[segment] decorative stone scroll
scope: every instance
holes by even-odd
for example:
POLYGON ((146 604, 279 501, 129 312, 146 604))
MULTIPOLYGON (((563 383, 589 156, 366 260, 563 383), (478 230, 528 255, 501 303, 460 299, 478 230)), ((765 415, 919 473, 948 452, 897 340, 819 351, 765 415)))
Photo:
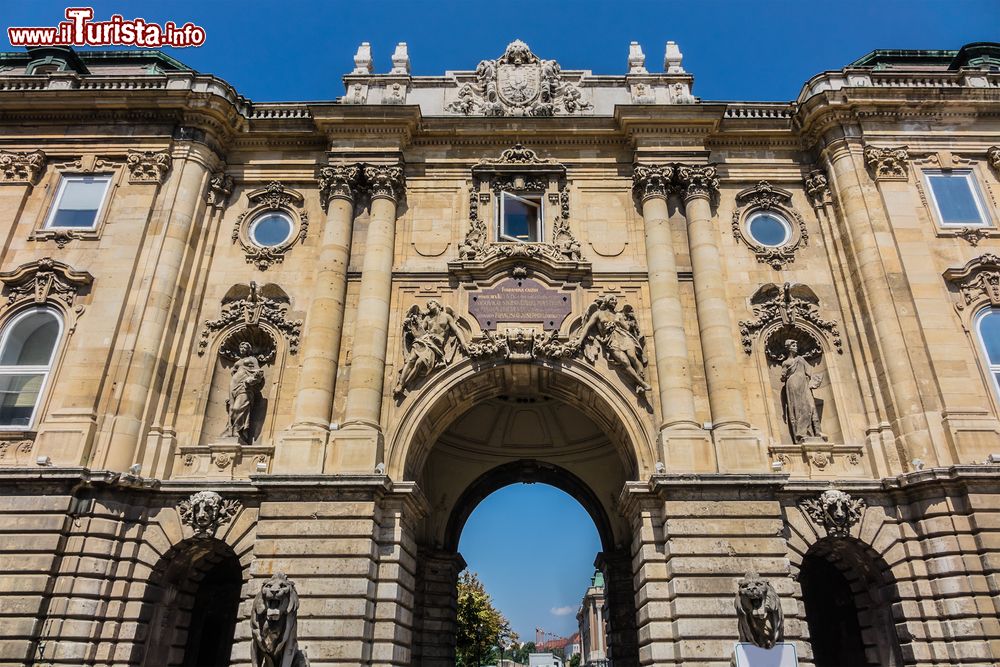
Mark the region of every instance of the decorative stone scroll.
MULTIPOLYGON (((757 290, 751 298, 754 319, 739 321, 742 344, 747 355, 752 353, 754 339, 759 332, 773 325, 784 325, 803 331, 815 345, 799 351, 804 356, 809 357, 819 353, 821 347, 810 331, 804 330, 801 325, 807 324, 827 336, 838 353, 843 353, 842 342, 839 330, 835 322, 823 319, 819 314, 819 299, 810 287, 804 284, 787 282, 780 286, 772 283, 764 285, 757 290)), ((784 360, 784 353, 770 348, 764 351, 770 360, 779 362, 784 360)))
POLYGON ((277 181, 272 181, 266 186, 247 193, 249 208, 239 215, 234 225, 232 233, 232 241, 239 244, 244 252, 247 264, 254 264, 262 271, 266 270, 275 263, 282 263, 286 255, 297 242, 302 242, 306 237, 309 228, 308 213, 303 209, 304 198, 301 194, 277 181), (249 227, 257 217, 269 211, 282 211, 288 215, 295 227, 286 240, 275 246, 261 246, 252 242, 249 233, 249 227))
POLYGON ((25 183, 29 185, 35 185, 44 171, 47 162, 45 153, 39 150, 28 152, 18 152, 0 151, 0 183, 25 183))
POLYGON ((268 363, 274 359, 276 352, 276 343, 269 328, 283 335, 287 342, 290 354, 297 354, 302 324, 302 320, 288 320, 287 316, 290 305, 290 298, 279 286, 269 283, 259 289, 255 281, 247 285, 234 285, 222 299, 222 312, 218 319, 205 321, 199 344, 198 355, 204 355, 213 334, 228 328, 234 328, 219 348, 219 355, 233 363, 241 358, 240 343, 248 342, 261 363, 268 363))
POLYGON ((961 311, 970 306, 976 306, 983 303, 996 307, 1000 305, 1000 256, 990 253, 986 253, 970 261, 960 269, 949 269, 944 274, 945 280, 956 286, 961 295, 961 299, 956 304, 956 308, 961 311))
POLYGON ((363 167, 364 185, 371 199, 386 198, 395 202, 402 198, 405 191, 405 178, 403 167, 398 164, 374 165, 368 164, 363 167))
POLYGON ((787 264, 792 263, 799 248, 808 244, 808 232, 805 221, 791 206, 792 194, 788 191, 771 185, 765 181, 761 181, 755 186, 743 190, 736 195, 736 201, 739 206, 734 210, 732 218, 732 231, 735 239, 744 243, 754 254, 758 262, 768 264, 778 271, 787 264), (750 216, 757 211, 773 211, 787 221, 791 229, 789 239, 780 246, 765 246, 755 240, 748 230, 750 216))
POLYGON ((446 106, 447 111, 467 115, 504 116, 546 116, 579 114, 592 108, 591 104, 583 100, 581 92, 577 86, 565 80, 558 63, 553 60, 544 60, 537 57, 523 41, 516 40, 508 45, 503 55, 494 60, 482 60, 475 71, 475 80, 462 84, 455 99, 446 106))
POLYGON ((353 203, 361 174, 361 165, 354 164, 352 165, 337 165, 320 168, 318 179, 319 191, 322 208, 326 210, 331 200, 341 198, 353 203))
POLYGON ((299 605, 299 599, 294 583, 283 573, 279 572, 264 582, 259 592, 254 598, 251 617, 251 664, 255 667, 308 667, 309 661, 303 652, 298 649, 297 636, 297 613, 299 605))
POLYGON ((200 538, 213 537, 220 526, 230 522, 240 509, 241 503, 236 499, 224 499, 215 491, 201 491, 193 494, 189 499, 183 500, 179 503, 178 508, 182 523, 192 527, 195 537, 200 538))
MULTIPOLYGON (((48 257, 32 262, 24 264, 14 270, 0 273, 0 280, 3 284, 8 300, 8 305, 14 305, 26 301, 32 301, 39 304, 52 300, 60 301, 67 309, 72 310, 78 295, 92 284, 94 278, 88 272, 75 270, 61 262, 48 257)), ((82 307, 77 306, 76 310, 78 314, 82 311, 82 307)))
POLYGON ((171 167, 172 159, 168 151, 151 152, 129 151, 126 158, 126 167, 129 173, 129 182, 136 184, 162 184, 171 167))
POLYGON ((234 178, 222 171, 215 173, 210 177, 206 194, 206 201, 207 205, 213 208, 224 208, 226 205, 232 193, 234 186, 234 178))
POLYGON ((749 642, 761 648, 770 649, 783 639, 783 614, 778 596, 772 585, 752 571, 738 582, 734 604, 738 619, 739 638, 741 642, 749 642))
POLYGON ((713 165, 706 165, 698 166, 678 164, 674 168, 675 178, 682 190, 685 200, 695 197, 705 197, 710 198, 719 194, 719 182, 717 168, 713 165))
POLYGON ((904 146, 894 148, 869 146, 865 146, 863 153, 864 160, 871 172, 874 180, 907 180, 909 159, 908 147, 904 146))
POLYGON ((852 527, 859 522, 866 507, 866 502, 861 498, 852 498, 850 494, 834 489, 829 489, 822 492, 818 497, 806 498, 801 499, 798 504, 801 510, 816 524, 824 528, 829 537, 847 537, 852 527))
POLYGON ((658 165, 642 164, 635 164, 633 168, 633 191, 640 201, 654 197, 665 198, 672 192, 676 191, 679 186, 675 179, 675 166, 671 164, 658 165))

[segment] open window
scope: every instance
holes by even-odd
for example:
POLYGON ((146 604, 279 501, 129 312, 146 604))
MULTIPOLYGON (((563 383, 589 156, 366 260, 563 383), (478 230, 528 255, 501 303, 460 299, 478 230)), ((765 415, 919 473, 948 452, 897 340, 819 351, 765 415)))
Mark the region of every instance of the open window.
POLYGON ((0 335, 0 429, 30 429, 33 425, 40 398, 46 386, 62 331, 62 320, 55 311, 42 307, 24 311, 7 324, 0 335))
POLYGON ((513 242, 536 243, 542 241, 543 199, 542 195, 516 195, 502 190, 498 197, 499 201, 498 212, 498 238, 503 241, 513 242))

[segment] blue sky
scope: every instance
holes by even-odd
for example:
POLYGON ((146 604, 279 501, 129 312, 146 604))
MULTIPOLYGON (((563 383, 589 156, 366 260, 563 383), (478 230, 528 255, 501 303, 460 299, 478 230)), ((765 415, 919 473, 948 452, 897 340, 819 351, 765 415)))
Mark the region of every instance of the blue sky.
POLYGON ((534 641, 535 626, 566 637, 577 630, 576 612, 594 570, 593 563, 601 547, 597 531, 589 515, 570 495, 545 484, 516 484, 504 488, 487 497, 471 515, 463 531, 459 549, 470 569, 477 572, 497 606, 509 619, 522 641, 534 641))
MULTIPOLYGON (((383 0, 326 1, 174 0, 170 2, 92 0, 95 19, 106 19, 115 12, 156 22, 193 22, 207 29, 207 41, 203 47, 169 52, 196 69, 222 76, 249 98, 260 101, 334 99, 344 93, 340 77, 351 69, 353 54, 361 41, 371 41, 377 71, 388 72, 393 45, 406 40, 415 74, 440 74, 449 69, 474 69, 480 59, 497 57, 512 38, 523 38, 541 57, 557 59, 564 69, 589 69, 602 74, 624 73, 629 41, 642 43, 651 72, 662 67, 665 40, 677 41, 685 55, 684 66, 695 75, 694 94, 710 100, 791 100, 808 78, 824 70, 838 68, 876 48, 957 49, 966 42, 1000 40, 1000 3, 996 0, 839 0, 832 2, 718 0, 714 2, 571 2, 510 0, 479 6, 457 1, 383 0)), ((54 25, 62 19, 66 1, 4 2, 3 25, 54 25)))
MULTIPOLYGON (((498 57, 511 39, 522 38, 542 57, 557 59, 564 69, 589 69, 599 74, 624 74, 629 41, 642 43, 651 72, 661 69, 665 41, 676 40, 684 53, 684 67, 695 76, 694 94, 708 100, 791 100, 809 77, 828 69, 838 69, 876 48, 915 49, 956 49, 967 42, 1000 40, 1000 2, 996 0, 839 0, 832 2, 718 0, 714 2, 560 2, 540 0, 508 0, 485 4, 404 0, 303 1, 192 0, 115 2, 95 0, 73 4, 94 6, 98 21, 116 13, 155 22, 197 23, 208 32, 204 47, 167 52, 195 69, 225 78, 242 94, 257 101, 330 100, 344 94, 340 77, 351 69, 354 52, 361 41, 371 41, 377 72, 387 72, 396 42, 407 41, 415 75, 441 74, 447 70, 473 69, 481 59, 498 57)), ((575 609, 587 584, 600 543, 590 518, 574 500, 551 487, 518 485, 502 490, 485 500, 473 514, 462 537, 461 550, 524 639, 532 639, 535 625, 567 635, 575 629, 575 609), (571 614, 552 614, 559 607, 572 607, 571 614)), ((3 5, 2 26, 56 25, 68 2, 8 2, 3 5)))

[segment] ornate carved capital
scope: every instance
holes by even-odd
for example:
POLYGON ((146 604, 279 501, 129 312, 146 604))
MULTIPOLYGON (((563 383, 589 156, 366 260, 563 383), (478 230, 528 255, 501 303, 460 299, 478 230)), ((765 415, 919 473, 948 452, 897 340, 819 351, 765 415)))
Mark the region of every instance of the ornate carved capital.
POLYGON ((167 151, 156 152, 152 151, 141 152, 137 151, 129 151, 126 160, 126 166, 129 172, 129 183, 143 183, 160 184, 164 181, 172 163, 172 159, 167 151))
POLYGON ((384 198, 397 202, 405 192, 405 178, 402 165, 365 165, 364 170, 365 183, 371 199, 384 198))
POLYGON ((178 510, 183 524, 191 526, 195 533, 195 537, 202 538, 213 537, 219 527, 231 521, 240 508, 241 504, 238 499, 224 499, 217 493, 213 491, 200 491, 192 495, 189 499, 181 501, 178 505, 178 510))
POLYGON ((820 207, 830 201, 830 193, 828 181, 825 171, 818 168, 811 171, 804 180, 804 184, 805 190, 811 201, 814 207, 820 207))
POLYGON ((671 165, 653 165, 635 164, 633 171, 633 191, 640 201, 656 197, 665 198, 674 187, 675 167, 671 165))
POLYGON ((206 202, 210 207, 219 208, 224 208, 232 192, 234 185, 234 181, 232 177, 221 171, 212 175, 209 180, 208 188, 206 192, 206 202))
POLYGON ((869 146, 865 146, 863 153, 864 160, 871 172, 874 180, 907 180, 907 175, 909 159, 908 150, 906 146, 894 148, 869 146))
POLYGON ((821 493, 818 497, 801 499, 798 504, 801 510, 817 525, 825 528, 827 535, 831 537, 848 537, 851 527, 860 521, 867 503, 861 498, 853 498, 847 493, 834 489, 830 489, 821 493))
POLYGON ((325 210, 332 199, 342 199, 353 202, 361 173, 361 166, 356 164, 350 165, 337 165, 320 168, 318 180, 321 204, 325 210))
POLYGON ((0 183, 25 183, 34 186, 43 172, 46 165, 46 156, 40 149, 32 152, 17 153, 17 152, 0 151, 0 183))
POLYGON ((992 168, 1000 173, 1000 147, 993 146, 987 149, 987 161, 992 168))
POLYGON ((34 262, 24 264, 14 270, 0 273, 0 278, 11 305, 26 300, 31 300, 39 304, 54 299, 61 301, 68 308, 72 308, 78 293, 93 283, 93 276, 87 272, 74 270, 66 264, 50 258, 44 258, 34 262))
POLYGON ((709 198, 718 193, 719 183, 716 167, 712 165, 694 166, 679 164, 675 166, 677 181, 683 189, 685 201, 700 197, 709 198))
POLYGON ((959 310, 983 302, 993 306, 1000 306, 1000 257, 990 252, 972 260, 960 269, 949 269, 944 274, 944 278, 956 286, 962 295, 962 300, 955 305, 959 310))

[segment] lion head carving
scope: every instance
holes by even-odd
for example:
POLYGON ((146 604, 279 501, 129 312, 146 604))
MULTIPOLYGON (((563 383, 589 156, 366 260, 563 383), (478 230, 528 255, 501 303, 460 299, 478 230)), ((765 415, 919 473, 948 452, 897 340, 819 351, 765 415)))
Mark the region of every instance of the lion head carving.
POLYGON ((850 494, 834 489, 829 489, 822 492, 818 498, 804 498, 799 503, 800 508, 817 524, 824 526, 829 536, 834 537, 848 537, 851 527, 859 522, 866 507, 866 502, 861 498, 852 498, 850 494))
POLYGON ((203 537, 213 535, 220 525, 228 523, 238 511, 240 506, 239 500, 233 499, 224 499, 217 493, 213 491, 202 491, 194 493, 189 499, 180 502, 179 507, 182 522, 191 526, 197 536, 203 537))
POLYGON ((755 572, 749 572, 738 584, 737 596, 734 601, 739 623, 739 633, 740 641, 752 643, 757 646, 769 649, 783 639, 783 615, 778 596, 770 583, 762 579, 755 572))
POLYGON ((299 601, 294 584, 282 573, 277 573, 263 584, 254 601, 251 619, 252 643, 252 662, 255 667, 308 667, 308 661, 304 653, 298 650, 296 633, 297 629, 297 613, 299 601))

